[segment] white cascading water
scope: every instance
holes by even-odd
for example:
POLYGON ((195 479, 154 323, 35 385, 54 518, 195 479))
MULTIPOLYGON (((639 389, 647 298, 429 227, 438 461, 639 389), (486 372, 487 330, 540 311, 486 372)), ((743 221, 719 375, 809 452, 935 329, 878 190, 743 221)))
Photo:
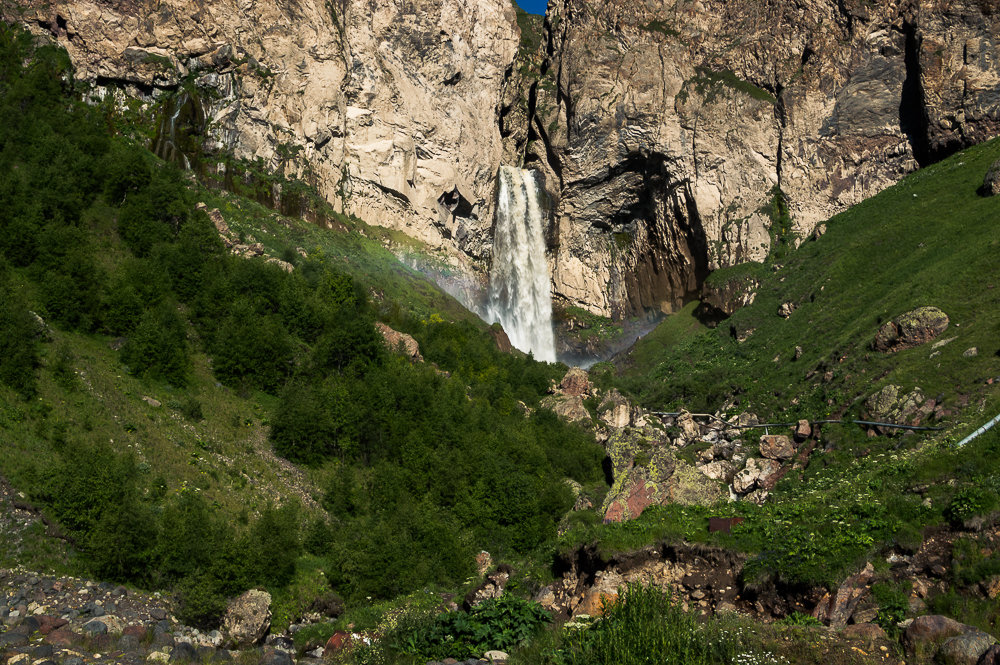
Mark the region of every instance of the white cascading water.
POLYGON ((493 247, 493 261, 490 277, 487 311, 489 321, 500 321, 514 347, 526 352, 530 351, 537 360, 555 362, 556 356, 552 320, 551 291, 543 229, 541 196, 534 172, 501 165, 499 174, 500 186, 493 247))

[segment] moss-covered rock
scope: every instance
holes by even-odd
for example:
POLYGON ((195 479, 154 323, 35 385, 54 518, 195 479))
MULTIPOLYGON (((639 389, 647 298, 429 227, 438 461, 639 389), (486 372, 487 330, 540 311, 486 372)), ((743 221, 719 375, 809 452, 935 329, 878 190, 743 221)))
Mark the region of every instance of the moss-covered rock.
POLYGON ((883 325, 878 331, 873 345, 876 350, 883 352, 895 352, 924 344, 936 338, 948 328, 950 322, 948 316, 943 311, 936 307, 920 307, 897 317, 883 325))

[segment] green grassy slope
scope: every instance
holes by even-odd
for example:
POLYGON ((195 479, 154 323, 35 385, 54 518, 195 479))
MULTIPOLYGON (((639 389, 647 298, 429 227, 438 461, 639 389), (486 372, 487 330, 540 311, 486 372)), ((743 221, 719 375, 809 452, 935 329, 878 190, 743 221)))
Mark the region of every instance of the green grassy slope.
MULTIPOLYGON (((682 405, 715 411, 729 394, 739 394, 739 408, 782 419, 817 418, 843 413, 858 415, 859 402, 889 382, 908 390, 919 385, 928 396, 941 396, 946 407, 986 398, 997 405, 996 390, 987 390, 983 383, 1000 372, 1000 200, 977 195, 988 166, 1000 156, 1000 141, 993 141, 964 152, 909 177, 875 197, 830 220, 822 238, 806 241, 778 265, 764 271, 755 302, 710 332, 695 335, 662 350, 656 332, 638 343, 631 356, 649 358, 650 365, 631 364, 623 369, 626 384, 651 407, 682 405), (941 339, 955 338, 934 356, 928 345, 888 355, 870 350, 876 331, 887 320, 925 304, 936 306, 947 312, 952 323, 941 339), (778 308, 789 301, 798 307, 787 320, 778 316, 778 308), (739 344, 732 334, 753 330, 748 339, 739 344), (972 346, 979 350, 975 358, 962 356, 972 346), (802 348, 801 358, 794 360, 796 345, 802 348), (823 380, 824 373, 833 372, 833 380, 823 380)), ((663 327, 677 326, 669 319, 663 327)))

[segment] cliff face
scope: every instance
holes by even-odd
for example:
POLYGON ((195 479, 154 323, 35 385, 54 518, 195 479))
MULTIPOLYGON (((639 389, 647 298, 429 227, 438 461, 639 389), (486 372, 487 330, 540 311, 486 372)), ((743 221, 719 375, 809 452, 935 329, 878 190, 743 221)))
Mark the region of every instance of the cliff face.
POLYGON ((1000 11, 993 0, 634 0, 551 0, 540 46, 526 40, 518 57, 519 29, 509 0, 280 0, 263 4, 246 0, 28 0, 0 5, 5 17, 57 38, 68 50, 80 74, 105 94, 119 89, 147 101, 192 82, 204 94, 194 116, 207 122, 208 143, 285 172, 307 175, 329 201, 371 223, 397 228, 444 251, 467 271, 484 275, 489 261, 498 166, 522 162, 543 172, 553 211, 548 238, 555 301, 609 317, 671 310, 697 295, 710 269, 766 256, 773 242, 792 242, 835 213, 872 195, 921 165, 1000 132, 1000 11))
POLYGON ((501 146, 497 118, 501 81, 516 54, 518 33, 510 0, 411 0, 389 3, 373 0, 280 0, 276 2, 179 0, 63 0, 52 3, 31 0, 3 10, 7 20, 19 20, 37 33, 50 33, 67 49, 81 78, 95 82, 99 92, 120 89, 147 102, 187 82, 200 90, 210 143, 234 152, 238 158, 261 159, 268 168, 309 176, 323 194, 342 210, 376 224, 399 229, 436 247, 464 250, 451 257, 482 256, 488 248, 501 146))
POLYGON ((668 312, 697 294, 709 269, 766 256, 773 241, 806 235, 817 223, 876 193, 917 167, 1000 132, 1000 10, 987 0, 908 1, 802 0, 793 3, 761 0, 648 0, 628 3, 569 0, 551 0, 546 24, 547 54, 539 84, 532 89, 531 129, 515 140, 524 141, 529 163, 546 173, 548 191, 556 198, 553 282, 558 300, 607 316, 623 316, 657 308, 668 312))

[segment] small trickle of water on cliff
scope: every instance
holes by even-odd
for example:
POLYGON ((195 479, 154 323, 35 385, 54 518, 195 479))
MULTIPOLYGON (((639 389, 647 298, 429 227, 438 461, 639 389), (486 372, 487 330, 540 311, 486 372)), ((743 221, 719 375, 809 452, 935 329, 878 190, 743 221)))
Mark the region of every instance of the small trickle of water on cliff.
POLYGON ((500 186, 493 246, 493 261, 491 269, 487 308, 488 320, 500 322, 514 347, 526 352, 531 351, 537 360, 555 362, 556 356, 552 320, 552 305, 550 279, 546 257, 540 189, 533 171, 501 166, 499 174, 500 186))

